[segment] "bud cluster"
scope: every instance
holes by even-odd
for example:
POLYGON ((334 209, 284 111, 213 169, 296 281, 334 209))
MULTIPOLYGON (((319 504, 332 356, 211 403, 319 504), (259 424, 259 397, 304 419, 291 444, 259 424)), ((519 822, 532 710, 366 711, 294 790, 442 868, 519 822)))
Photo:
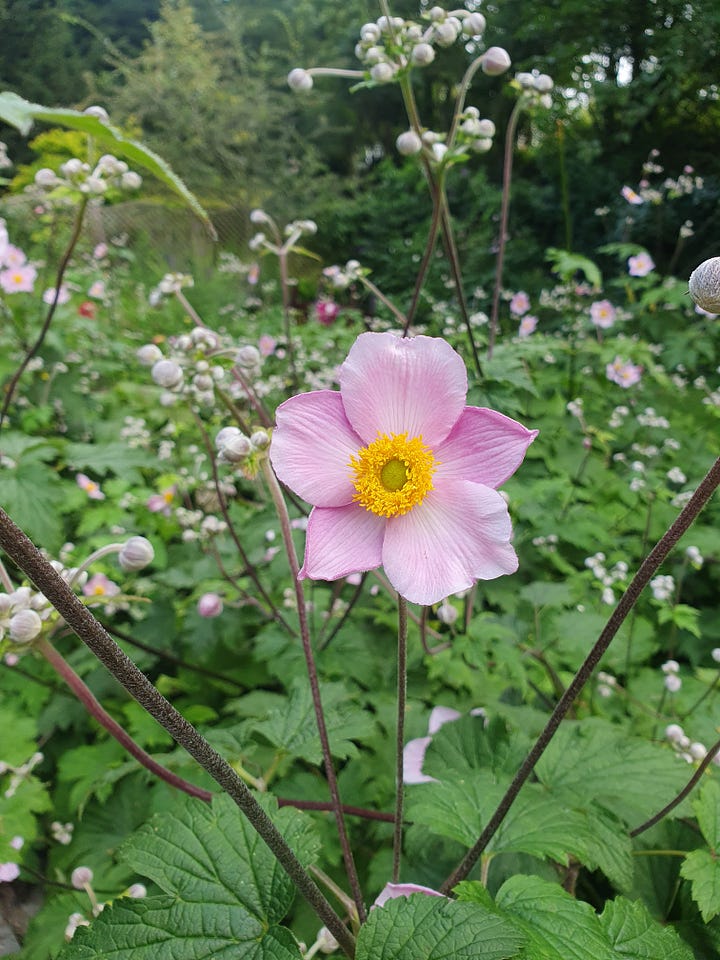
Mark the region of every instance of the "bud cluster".
POLYGON ((60 187, 70 188, 88 196, 101 196, 111 188, 115 188, 126 191, 135 191, 141 187, 142 179, 139 174, 129 169, 127 163, 109 154, 100 157, 94 167, 78 158, 72 158, 61 165, 57 173, 49 168, 41 168, 35 175, 35 184, 48 190, 60 187))
POLYGON ((191 331, 169 339, 169 356, 165 355, 155 343, 148 343, 139 348, 136 354, 138 361, 144 366, 150 367, 152 379, 165 390, 160 400, 165 407, 173 404, 177 395, 186 395, 199 405, 211 405, 215 398, 215 384, 228 380, 228 370, 215 360, 218 356, 228 355, 231 343, 225 343, 220 335, 206 327, 196 326, 191 331))
POLYGON ((255 476, 259 460, 265 455, 270 443, 270 437, 267 431, 263 429, 255 429, 248 438, 238 427, 228 426, 220 430, 216 436, 215 441, 218 462, 230 464, 241 468, 246 475, 255 476))
POLYGON ((548 109, 552 106, 552 99, 550 95, 554 85, 553 80, 549 75, 535 71, 531 72, 520 72, 515 75, 514 85, 519 88, 524 99, 527 107, 537 106, 548 109))
POLYGON ((367 269, 362 268, 358 260, 353 259, 348 261, 343 268, 336 265, 331 266, 323 269, 323 275, 330 283, 333 288, 337 290, 344 290, 369 272, 367 269))
POLYGON ((260 231, 251 238, 248 245, 253 252, 264 248, 277 255, 292 248, 302 235, 311 236, 316 235, 318 228, 316 222, 309 219, 300 219, 287 223, 282 232, 285 238, 283 242, 279 227, 270 215, 261 209, 253 209, 250 214, 249 219, 254 226, 266 226, 272 235, 271 240, 264 231, 260 231))

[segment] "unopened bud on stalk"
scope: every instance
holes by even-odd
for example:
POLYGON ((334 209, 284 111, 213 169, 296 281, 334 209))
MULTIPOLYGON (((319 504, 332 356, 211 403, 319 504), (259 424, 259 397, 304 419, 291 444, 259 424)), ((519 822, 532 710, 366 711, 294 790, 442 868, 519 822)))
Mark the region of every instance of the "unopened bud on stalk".
POLYGON ((482 35, 486 28, 486 19, 481 13, 472 13, 463 19, 462 27, 464 35, 473 37, 482 35))
POLYGON ((390 63, 382 62, 373 66, 370 72, 371 78, 378 83, 385 83, 391 81, 394 76, 394 70, 390 63))
POLYGON ((247 458, 252 452, 252 445, 250 439, 239 431, 236 435, 230 437, 223 445, 219 452, 219 458, 224 461, 234 463, 239 462, 247 458))
POLYGON ((20 611, 10 618, 9 625, 9 634, 11 639, 17 643, 22 644, 30 642, 38 636, 42 628, 42 622, 39 616, 34 610, 29 609, 25 609, 20 611))
POLYGON ((714 314, 720 313, 720 257, 715 257, 702 262, 691 274, 689 280, 689 292, 693 300, 701 309, 714 314))
POLYGON ((163 358, 162 352, 157 345, 151 343, 144 345, 137 350, 136 355, 139 362, 144 366, 150 367, 163 358))
POLYGON ((149 540, 141 536, 134 536, 129 538, 121 550, 118 556, 118 561, 121 568, 127 572, 134 572, 144 568, 151 563, 154 558, 154 550, 149 540))
POLYGON ((178 364, 171 360, 163 359, 154 364, 152 368, 151 375, 154 381, 159 385, 166 388, 171 388, 179 385, 183 378, 183 373, 181 368, 178 364))
POLYGON ((313 79, 309 72, 301 68, 295 68, 288 74, 287 81, 291 89, 295 91, 309 91, 313 86, 313 79))
POLYGON ((511 60, 509 55, 504 48, 494 46, 489 48, 482 56, 482 71, 489 76, 497 76, 506 72, 511 67, 511 60))
POLYGON ((419 66, 425 66, 431 63, 435 57, 435 52, 432 46, 424 41, 415 45, 412 50, 410 57, 412 64, 419 66))
POLYGON ((81 866, 73 870, 71 876, 71 881, 72 885, 75 889, 82 890, 88 884, 92 883, 93 877, 93 872, 89 867, 81 866))
POLYGON ((397 136, 396 147, 399 153, 404 156, 410 156, 416 154, 422 150, 422 140, 414 130, 409 130, 397 136))
POLYGON ((260 429, 253 432, 250 438, 251 443, 253 448, 257 450, 264 450, 270 445, 270 438, 268 434, 265 430, 260 429))
POLYGON ((197 605, 197 611, 200 616, 204 618, 214 618, 220 615, 223 610, 223 600, 217 593, 209 592, 202 595, 199 599, 197 605))

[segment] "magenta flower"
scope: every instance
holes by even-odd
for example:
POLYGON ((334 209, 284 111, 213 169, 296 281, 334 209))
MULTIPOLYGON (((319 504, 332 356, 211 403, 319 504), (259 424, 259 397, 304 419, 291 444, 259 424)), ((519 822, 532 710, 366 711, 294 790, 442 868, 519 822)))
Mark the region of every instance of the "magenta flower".
POLYGON ((640 381, 642 373, 642 366, 635 365, 617 356, 614 361, 606 365, 606 375, 608 379, 624 388, 628 388, 636 384, 640 381))
POLYGON ((510 312, 517 316, 521 316, 529 310, 530 306, 530 301, 528 295, 523 291, 519 291, 513 295, 510 301, 510 312))
POLYGON ((269 457, 281 481, 314 506, 308 521, 302 578, 334 580, 382 566, 395 590, 411 602, 428 605, 471 586, 476 579, 492 579, 515 571, 519 563, 510 542, 512 530, 506 502, 496 489, 516 471, 536 433, 494 410, 465 406, 467 378, 463 360, 444 340, 423 336, 401 339, 389 333, 364 333, 357 338, 339 372, 340 391, 320 390, 292 397, 279 407, 269 457))
POLYGON ((634 256, 628 257, 628 272, 630 276, 643 277, 650 273, 655 267, 654 262, 647 252, 642 252, 634 256))
POLYGON ((616 310, 612 304, 607 300, 593 302, 590 307, 590 315, 592 323, 598 328, 607 329, 612 327, 616 318, 616 310))
POLYGON ((316 304, 316 315, 320 324, 327 326, 333 325, 339 313, 339 307, 334 301, 326 300, 319 300, 316 304))
POLYGON ((105 495, 101 490, 99 485, 93 481, 85 474, 80 473, 76 475, 76 481, 79 487, 85 491, 90 499, 102 500, 105 499, 105 495))

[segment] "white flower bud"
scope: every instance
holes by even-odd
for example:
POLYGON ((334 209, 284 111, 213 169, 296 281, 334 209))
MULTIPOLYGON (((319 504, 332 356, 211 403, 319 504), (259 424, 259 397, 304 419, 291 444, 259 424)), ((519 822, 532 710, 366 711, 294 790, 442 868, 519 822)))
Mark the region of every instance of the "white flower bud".
POLYGON ((93 879, 93 872, 89 867, 83 866, 73 869, 71 876, 71 884, 75 889, 82 890, 86 885, 91 883, 93 879))
POLYGON ((374 23, 365 23, 361 29, 360 36, 361 40, 366 43, 374 43, 380 39, 381 33, 380 28, 374 23))
POLYGON ((51 187, 56 185, 59 181, 59 179, 54 171, 48 168, 42 168, 35 173, 35 183, 44 187, 51 187))
POLYGON ((506 72, 511 67, 511 60, 509 55, 505 49, 497 46, 489 47, 482 57, 482 71, 489 76, 497 76, 506 72))
POLYGON ((11 639, 17 643, 21 644, 30 642, 37 637, 42 628, 42 622, 39 616, 34 610, 28 609, 23 609, 10 618, 9 625, 9 634, 11 639))
POLYGON ((87 115, 96 117, 103 122, 109 122, 109 117, 108 113, 102 106, 96 105, 91 105, 82 112, 87 115))
POLYGON ((199 599, 197 605, 197 612, 201 617, 210 619, 219 616, 223 611, 223 601, 219 594, 213 592, 209 592, 202 595, 199 599))
POLYGON ((415 45, 412 49, 410 57, 411 63, 417 66, 425 66, 431 63, 435 57, 435 52, 433 48, 429 43, 422 42, 415 45))
POLYGON ((121 185, 124 189, 131 190, 135 190, 140 188, 142 184, 142 177, 137 173, 133 171, 127 171, 122 174, 121 185))
POLYGON ((684 735, 684 731, 680 725, 674 723, 668 725, 665 729, 665 735, 668 740, 675 743, 679 742, 684 735))
POLYGON ((524 89, 532 89, 534 86, 534 78, 531 72, 520 72, 516 74, 515 81, 524 89))
POLYGON ((241 432, 238 427, 229 426, 221 429, 215 437, 215 443, 216 449, 221 450, 224 445, 232 438, 240 434, 241 432))
POLYGON ((720 663, 720 647, 712 648, 711 655, 712 659, 717 663, 720 663))
POLYGON ((172 388, 180 384, 183 378, 183 372, 181 368, 178 364, 171 360, 163 359, 154 364, 151 371, 151 375, 154 381, 159 385, 166 388, 172 388))
POLYGON ((294 68, 288 75, 287 82, 291 89, 295 91, 309 91, 313 86, 313 78, 309 72, 301 68, 294 68))
POLYGON ((720 257, 715 257, 704 261, 691 274, 689 280, 689 290, 691 298, 701 308, 709 313, 720 314, 720 257))
POLYGON ((433 6, 429 12, 429 16, 432 21, 442 21, 446 15, 446 11, 442 7, 438 6, 433 6))
POLYGON ((478 137, 486 138, 490 138, 494 137, 496 130, 495 124, 490 119, 483 119, 479 121, 478 137))
POLYGON ((71 177, 75 176, 81 173, 86 165, 82 161, 77 158, 72 158, 59 167, 64 176, 71 177))
POLYGON ((437 617, 440 622, 447 625, 452 625, 458 619, 458 610, 446 601, 443 601, 437 609, 437 617))
POLYGON ((271 222, 271 219, 267 213, 261 209, 253 209, 249 216, 250 222, 257 225, 271 222))
POLYGON ((668 674, 665 678, 664 684, 669 693, 674 693, 679 691, 682 685, 682 679, 676 674, 668 674))
POLYGON ((477 153, 484 153, 489 151, 492 147, 493 143, 492 139, 486 138, 479 138, 471 144, 472 149, 477 153))
POLYGON ((464 35, 474 37, 479 36, 483 34, 486 28, 486 19, 482 14, 477 12, 470 14, 464 18, 462 27, 464 35))
POLYGON ((239 349, 236 356, 236 361, 240 367, 251 369, 259 366, 261 362, 261 356, 258 349, 250 344, 239 349))
POLYGON ((156 363, 164 358, 162 352, 157 345, 150 343, 142 346, 136 352, 136 357, 143 366, 152 367, 156 363))
POLYGON ((257 450, 264 450, 270 445, 270 438, 267 432, 261 429, 253 432, 250 438, 251 445, 257 450))
POLYGON ((219 458, 224 461, 234 463, 239 462, 247 458, 252 452, 252 445, 250 439, 238 431, 238 434, 231 437, 223 444, 219 454, 219 458))
POLYGON ((435 143, 432 147, 432 151, 434 159, 438 162, 441 162, 444 158, 447 152, 448 148, 444 143, 435 143))
POLYGON ((328 955, 337 952, 340 948, 340 944, 328 929, 324 926, 318 931, 317 941, 319 944, 320 953, 328 955))
POLYGON ((374 65, 370 72, 371 78, 378 83, 385 83, 391 81, 395 74, 395 72, 391 64, 384 62, 374 65))
POLYGON ((546 74, 541 74, 534 78, 534 87, 539 93, 544 94, 548 93, 553 89, 554 85, 552 78, 546 74))
POLYGON ((690 754, 693 759, 699 761, 703 760, 707 754, 707 749, 701 742, 694 742, 690 744, 689 751, 690 754))
POLYGON ((318 229, 316 222, 309 219, 299 220, 295 222, 295 227, 305 233, 311 235, 316 234, 318 229))
POLYGON ((141 899, 147 897, 147 888, 141 883, 134 883, 126 891, 126 896, 133 899, 141 899))
POLYGON ((449 18, 446 22, 438 23, 435 27, 435 37, 437 42, 440 46, 447 47, 452 45, 457 38, 459 32, 449 18))
POLYGON ((538 103, 541 107, 545 109, 550 109, 553 105, 551 96, 548 94, 544 94, 539 97, 538 103))
POLYGON ((397 136, 396 147, 399 153, 404 156, 410 156, 416 154, 422 150, 422 140, 414 130, 409 130, 397 136))
POLYGON ((141 536, 133 536, 128 539, 118 555, 118 561, 121 568, 127 572, 134 572, 144 568, 151 563, 154 558, 154 550, 149 540, 141 536))

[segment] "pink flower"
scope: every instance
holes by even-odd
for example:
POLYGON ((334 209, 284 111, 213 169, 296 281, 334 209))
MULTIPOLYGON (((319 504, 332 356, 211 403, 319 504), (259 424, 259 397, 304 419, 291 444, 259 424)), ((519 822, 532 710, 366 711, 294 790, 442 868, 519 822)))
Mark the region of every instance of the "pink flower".
POLYGON ((105 499, 105 495, 101 490, 98 484, 93 481, 85 474, 80 473, 76 475, 76 481, 79 487, 85 491, 90 499, 102 500, 105 499))
POLYGON ((93 576, 83 585, 82 590, 84 596, 91 597, 111 597, 120 593, 120 587, 112 581, 103 573, 98 573, 93 576))
POLYGON ((513 295, 510 301, 510 312, 517 316, 521 316, 529 310, 530 306, 530 301, 528 295, 523 291, 519 291, 513 295))
POLYGON ((450 707, 436 706, 431 712, 428 724, 428 735, 408 741, 403 749, 403 781, 407 784, 418 784, 430 782, 438 782, 437 779, 422 772, 422 767, 427 749, 432 740, 432 736, 446 723, 459 719, 463 715, 458 711, 450 707))
POLYGON ((616 356, 615 360, 606 366, 606 375, 608 379, 624 388, 628 388, 634 385, 640 381, 643 368, 621 358, 622 357, 616 356))
POLYGON ((519 562, 509 540, 512 532, 506 502, 496 489, 516 471, 536 433, 494 410, 465 406, 468 380, 462 359, 444 340, 423 336, 401 339, 390 333, 364 333, 357 338, 339 372, 340 391, 320 390, 292 397, 279 407, 269 455, 279 478, 314 507, 309 518, 301 578, 334 580, 382 566, 395 590, 413 603, 431 604, 471 586, 476 579, 491 579, 516 571, 519 562))
POLYGON ((652 271, 655 267, 654 261, 645 251, 639 254, 628 258, 628 272, 630 276, 643 277, 652 271))
POLYGON ((248 272, 247 277, 248 284, 253 286, 257 284, 259 279, 260 271, 259 264, 254 263, 250 265, 248 272))
POLYGON ((518 336, 521 338, 525 338, 531 335, 536 329, 538 322, 537 317, 529 315, 522 318, 518 330, 518 336))
POLYGON ((5 863, 0 863, 0 883, 5 882, 11 882, 18 878, 20 871, 18 865, 12 862, 7 862, 5 863))
POLYGON ((94 281, 88 289, 88 296, 92 298, 101 300, 105 298, 106 294, 106 289, 104 281, 94 281))
POLYGON ((171 506, 176 494, 177 487, 174 486, 164 489, 160 494, 151 495, 146 502, 146 508, 152 512, 160 512, 167 516, 171 516, 171 506))
POLYGON ((26 265, 27 258, 24 252, 16 246, 8 243, 4 249, 1 261, 2 265, 10 269, 15 269, 26 265))
POLYGON ((58 291, 53 287, 46 289, 43 294, 43 302, 49 305, 57 302, 58 305, 67 303, 70 299, 70 293, 65 285, 63 283, 58 291))
POLYGON ((204 618, 213 618, 219 616, 223 610, 223 600, 217 593, 209 592, 202 595, 199 599, 197 605, 197 611, 200 616, 204 618))
POLYGON ((317 318, 320 324, 328 326, 332 325, 335 321, 339 312, 339 307, 335 302, 326 300, 319 300, 316 304, 316 312, 317 318))
POLYGON ((108 244, 100 242, 96 245, 93 251, 92 257, 97 260, 102 260, 107 256, 108 252, 108 244))
POLYGON ((643 198, 628 186, 623 186, 621 192, 624 199, 631 205, 642 205, 644 202, 643 198))
POLYGON ((408 897, 413 894, 420 893, 437 897, 444 897, 439 892, 431 888, 420 885, 408 883, 399 884, 387 883, 374 902, 373 907, 382 907, 389 900, 401 897, 408 897))
POLYGON ((269 334, 262 334, 258 341, 258 349, 261 356, 266 357, 273 354, 277 345, 277 340, 269 334))
POLYGON ((593 302, 590 307, 590 314, 592 323, 598 328, 607 329, 612 327, 616 318, 616 310, 612 304, 607 300, 593 302))
POLYGON ((4 270, 0 272, 0 286, 8 294, 20 292, 32 292, 37 275, 36 269, 30 265, 25 265, 4 270))

